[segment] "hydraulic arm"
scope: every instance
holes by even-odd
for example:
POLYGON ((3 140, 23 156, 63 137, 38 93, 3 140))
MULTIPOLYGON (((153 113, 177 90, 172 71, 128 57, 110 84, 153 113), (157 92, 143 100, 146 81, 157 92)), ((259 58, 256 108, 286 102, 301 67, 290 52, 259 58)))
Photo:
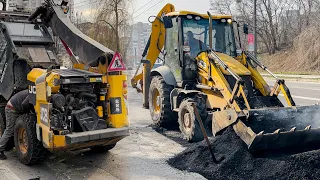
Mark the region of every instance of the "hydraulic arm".
POLYGON ((40 15, 41 19, 46 25, 51 27, 54 35, 60 37, 62 41, 66 43, 76 56, 78 56, 80 62, 75 62, 78 63, 89 64, 93 62, 103 55, 113 54, 114 52, 85 35, 76 27, 71 23, 67 16, 65 16, 63 9, 62 11, 64 1, 62 1, 61 5, 57 5, 53 3, 54 2, 49 0, 42 6, 37 8, 37 10, 29 17, 29 21, 33 21, 40 15))
MULTIPOLYGON (((149 63, 151 68, 153 67, 164 45, 165 37, 165 29, 162 21, 162 17, 166 14, 170 12, 174 12, 175 10, 174 6, 172 4, 168 4, 162 8, 155 18, 155 19, 152 23, 152 31, 148 42, 142 55, 142 59, 146 59, 149 63)), ((144 73, 148 71, 146 69, 147 65, 145 64, 144 63, 142 73, 138 74, 137 74, 142 63, 140 62, 139 66, 134 76, 131 80, 132 87, 137 89, 138 92, 142 92, 142 89, 138 88, 137 85, 138 81, 142 81, 144 73)))

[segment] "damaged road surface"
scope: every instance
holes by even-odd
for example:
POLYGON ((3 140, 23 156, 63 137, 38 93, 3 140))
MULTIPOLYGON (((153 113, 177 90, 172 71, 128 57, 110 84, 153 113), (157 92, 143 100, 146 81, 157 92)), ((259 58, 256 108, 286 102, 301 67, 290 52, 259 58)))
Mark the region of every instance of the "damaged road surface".
POLYGON ((250 153, 246 145, 235 133, 232 128, 228 128, 219 136, 210 139, 214 153, 225 158, 221 163, 217 164, 212 162, 211 156, 207 146, 204 141, 192 145, 185 150, 168 161, 170 165, 178 169, 198 173, 209 179, 225 179, 295 179, 316 179, 320 178, 320 150, 311 150, 307 152, 299 153, 299 149, 284 149, 275 151, 261 152, 253 154, 250 153))

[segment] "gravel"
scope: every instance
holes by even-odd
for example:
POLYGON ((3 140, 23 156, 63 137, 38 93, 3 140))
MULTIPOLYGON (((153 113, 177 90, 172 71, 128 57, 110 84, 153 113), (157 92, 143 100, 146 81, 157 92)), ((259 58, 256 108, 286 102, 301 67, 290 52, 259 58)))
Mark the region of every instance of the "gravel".
POLYGON ((253 154, 248 152, 246 144, 237 136, 231 128, 227 128, 221 135, 214 138, 210 138, 211 144, 216 156, 223 156, 225 159, 218 164, 213 163, 207 146, 204 141, 193 144, 184 151, 167 161, 172 166, 178 169, 198 173, 209 179, 257 179, 320 179, 320 150, 308 150, 310 151, 300 153, 300 151, 305 151, 305 149, 292 148, 274 151, 261 152, 253 154))

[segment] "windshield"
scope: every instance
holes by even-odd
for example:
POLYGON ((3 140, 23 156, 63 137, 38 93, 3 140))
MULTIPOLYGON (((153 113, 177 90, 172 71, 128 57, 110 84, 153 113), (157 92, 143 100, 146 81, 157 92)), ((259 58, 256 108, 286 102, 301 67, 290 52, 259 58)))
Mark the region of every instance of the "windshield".
MULTIPOLYGON (((196 57, 198 54, 200 52, 208 49, 209 45, 209 19, 202 19, 196 20, 193 16, 192 18, 188 17, 183 19, 184 44, 185 45, 190 47, 190 53, 192 57, 196 57)), ((219 52, 232 56, 236 56, 236 50, 233 31, 232 24, 230 24, 224 19, 222 20, 213 20, 212 24, 212 29, 213 42, 212 46, 213 50, 219 52)))

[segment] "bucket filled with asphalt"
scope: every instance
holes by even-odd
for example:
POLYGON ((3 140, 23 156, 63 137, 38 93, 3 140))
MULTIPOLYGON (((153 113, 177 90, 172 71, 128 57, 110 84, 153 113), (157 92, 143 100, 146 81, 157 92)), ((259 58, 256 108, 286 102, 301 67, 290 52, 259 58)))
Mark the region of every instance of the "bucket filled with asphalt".
POLYGON ((249 110, 249 117, 245 120, 241 120, 248 128, 246 135, 247 139, 242 135, 237 132, 238 135, 247 143, 249 151, 257 151, 267 149, 275 149, 279 148, 288 147, 306 146, 310 144, 316 143, 320 143, 320 105, 314 105, 310 106, 286 107, 275 108, 261 109, 249 110))

